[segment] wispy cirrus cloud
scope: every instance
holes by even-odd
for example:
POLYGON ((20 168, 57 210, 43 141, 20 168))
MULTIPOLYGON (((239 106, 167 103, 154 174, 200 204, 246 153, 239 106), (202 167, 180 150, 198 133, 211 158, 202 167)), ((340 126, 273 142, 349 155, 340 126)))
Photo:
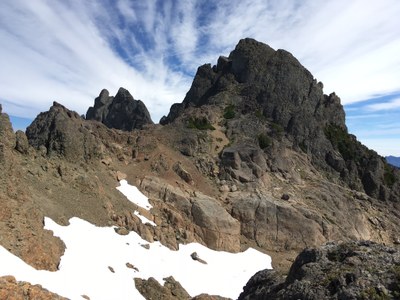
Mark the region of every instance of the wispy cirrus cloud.
MULTIPOLYGON (((371 1, 353 0, 322 1, 308 0, 303 1, 223 0, 217 2, 202 0, 179 1, 167 0, 132 1, 128 0, 44 1, 5 0, 0 2, 0 56, 2 60, 0 71, 0 100, 5 111, 12 115, 32 118, 40 111, 47 110, 54 99, 83 114, 102 88, 107 88, 113 95, 120 86, 127 88, 135 98, 142 99, 148 107, 155 121, 168 112, 171 103, 182 101, 190 85, 197 67, 204 63, 215 63, 219 55, 228 55, 242 37, 253 37, 276 48, 282 48, 292 52, 324 85, 326 94, 335 91, 349 110, 349 122, 354 133, 361 132, 366 123, 364 116, 376 111, 380 114, 398 107, 398 99, 378 99, 372 104, 359 101, 400 92, 400 55, 400 17, 400 2, 396 0, 371 1), (360 106, 353 107, 360 113, 351 113, 351 103, 360 102, 360 106)), ((378 117, 370 117, 367 128, 378 128, 383 121, 378 117)), ((386 117, 384 122, 395 122, 393 117, 386 117)))
POLYGON ((399 109, 400 111, 400 97, 391 100, 387 102, 376 103, 367 105, 366 108, 367 110, 374 111, 391 110, 395 109, 399 109))
MULTIPOLYGON (((17 116, 34 117, 39 111, 47 110, 53 100, 57 100, 78 111, 84 113, 102 88, 108 88, 111 93, 116 93, 118 87, 123 86, 129 89, 135 97, 145 100, 153 114, 158 116, 166 112, 164 104, 179 101, 190 81, 178 72, 168 72, 169 67, 162 63, 162 58, 152 57, 151 51, 147 52, 145 48, 130 46, 132 39, 126 29, 118 23, 125 21, 115 10, 107 13, 107 7, 100 6, 94 2, 75 2, 71 3, 34 1, 27 3, 23 1, 9 1, 0 3, 0 38, 2 42, 0 54, 6 62, 0 70, 1 99, 8 112, 17 116), (114 47, 117 40, 120 44, 120 48, 126 50, 125 57, 114 47), (132 65, 142 57, 141 66, 132 65), (101 25, 105 21, 108 26, 101 25)), ((152 26, 148 20, 142 26, 152 26)))
POLYGON ((350 131, 355 134, 360 141, 369 147, 375 150, 380 154, 385 156, 392 155, 400 156, 400 120, 398 117, 400 114, 400 105, 398 104, 399 94, 391 94, 391 95, 370 99, 366 101, 356 102, 345 106, 346 114, 347 112, 346 121, 347 125, 350 131))

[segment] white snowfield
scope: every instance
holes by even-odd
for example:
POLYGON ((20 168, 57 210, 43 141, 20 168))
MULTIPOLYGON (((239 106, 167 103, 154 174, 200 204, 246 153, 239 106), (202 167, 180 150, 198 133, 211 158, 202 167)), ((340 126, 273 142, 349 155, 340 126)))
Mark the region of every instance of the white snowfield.
POLYGON ((149 202, 147 197, 139 191, 137 187, 135 186, 130 185, 126 180, 120 180, 120 186, 116 188, 118 190, 126 196, 128 200, 141 207, 147 210, 151 210, 152 206, 149 202))
POLYGON ((50 291, 71 299, 83 299, 81 295, 88 295, 92 300, 103 299, 145 299, 135 288, 134 278, 139 277, 145 279, 153 277, 163 284, 163 278, 172 276, 193 296, 203 293, 214 294, 236 299, 251 276, 258 271, 267 268, 271 268, 271 257, 253 249, 234 254, 220 251, 215 251, 196 243, 181 245, 179 251, 173 251, 163 246, 158 242, 151 243, 149 250, 141 246, 149 243, 134 232, 124 236, 117 234, 113 227, 98 227, 74 216, 70 221, 70 226, 60 226, 49 218, 45 218, 45 229, 52 230, 55 236, 60 237, 66 245, 66 249, 57 272, 36 270, 0 246, 0 275, 14 275, 18 281, 27 281, 33 284, 40 284, 50 291), (190 256, 192 252, 197 252, 198 256, 208 263, 204 264, 194 260, 190 256), (133 265, 137 270, 127 267, 127 263, 133 265))

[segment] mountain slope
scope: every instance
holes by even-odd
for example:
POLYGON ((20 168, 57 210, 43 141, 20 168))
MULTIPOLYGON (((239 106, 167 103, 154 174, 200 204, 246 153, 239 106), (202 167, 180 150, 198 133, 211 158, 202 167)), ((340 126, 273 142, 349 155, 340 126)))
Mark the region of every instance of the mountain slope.
POLYGON ((267 143, 281 144, 280 138, 286 138, 296 152, 304 152, 319 171, 325 171, 332 180, 338 179, 352 189, 365 192, 370 196, 384 200, 394 200, 399 198, 399 180, 392 181, 394 171, 398 179, 398 172, 386 163, 384 159, 358 142, 354 136, 348 134, 345 122, 345 114, 339 98, 333 93, 328 96, 323 94, 323 84, 319 82, 289 53, 283 50, 274 50, 266 45, 251 39, 245 39, 240 41, 228 58, 220 57, 216 66, 205 65, 199 68, 191 88, 182 103, 173 105, 168 116, 162 119, 161 123, 166 124, 178 118, 189 108, 216 105, 241 117, 228 118, 226 124, 230 139, 235 138, 235 143, 239 144, 246 139, 257 146, 257 138, 267 135, 267 143))
POLYGON ((116 225, 119 232, 134 231, 150 243, 157 241, 171 249, 178 249, 180 244, 196 242, 215 250, 237 252, 253 247, 271 255, 273 268, 285 273, 299 251, 307 247, 317 247, 331 240, 350 241, 364 239, 389 244, 398 243, 400 179, 399 170, 387 164, 384 159, 358 142, 356 137, 348 134, 345 124, 345 115, 337 95, 323 95, 323 85, 288 52, 274 49, 250 38, 240 41, 228 57, 220 57, 216 66, 206 65, 199 67, 191 88, 182 103, 173 105, 168 115, 155 125, 137 110, 119 110, 125 102, 140 106, 126 90, 121 89, 114 98, 103 90, 85 119, 57 103, 36 118, 25 132, 13 133, 7 114, 1 114, 0 125, 1 210, 0 233, 6 237, 0 244, 36 268, 56 270, 64 249, 63 243, 42 227, 44 216, 64 225, 74 216, 99 226, 116 225), (147 212, 122 197, 115 188, 123 178, 132 183, 149 198, 153 208, 147 212), (149 226, 142 223, 135 210, 158 226, 149 226), (132 125, 137 115, 141 125, 132 125), (117 120, 127 120, 116 125, 117 120))

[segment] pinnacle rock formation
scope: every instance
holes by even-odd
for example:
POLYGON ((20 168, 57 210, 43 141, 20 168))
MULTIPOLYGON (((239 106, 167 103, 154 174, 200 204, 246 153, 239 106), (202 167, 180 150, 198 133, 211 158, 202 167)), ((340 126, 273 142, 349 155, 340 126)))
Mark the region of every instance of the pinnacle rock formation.
POLYGON ((100 94, 95 100, 94 106, 89 108, 86 114, 86 119, 91 120, 95 120, 104 123, 107 127, 129 131, 136 129, 141 129, 148 124, 153 124, 149 113, 146 107, 142 101, 134 99, 127 89, 120 88, 115 96, 116 97, 109 96, 109 92, 105 89, 102 90, 100 94))

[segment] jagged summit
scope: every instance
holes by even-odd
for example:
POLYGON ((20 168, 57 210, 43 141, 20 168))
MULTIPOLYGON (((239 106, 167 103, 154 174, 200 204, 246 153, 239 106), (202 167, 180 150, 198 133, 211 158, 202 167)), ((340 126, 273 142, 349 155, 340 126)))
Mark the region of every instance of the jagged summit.
MULTIPOLYGON (((344 111, 336 94, 324 95, 322 85, 288 52, 275 49, 251 39, 243 39, 228 57, 220 57, 216 66, 206 65, 199 67, 191 88, 182 103, 173 105, 168 116, 163 119, 163 125, 145 126, 152 123, 142 103, 133 99, 127 90, 121 88, 113 98, 106 89, 102 91, 85 118, 55 102, 48 112, 40 113, 25 132, 13 132, 7 114, 0 113, 0 234, 3 238, 0 244, 35 267, 56 270, 65 247, 50 232, 43 229, 43 218, 47 216, 64 225, 72 217, 82 218, 98 226, 117 226, 115 235, 134 231, 151 244, 155 240, 175 251, 182 244, 197 242, 216 250, 235 252, 254 247, 271 255, 274 269, 287 271, 289 262, 305 247, 317 247, 329 241, 370 240, 390 245, 399 244, 400 200, 400 170, 388 165, 383 158, 359 143, 356 138, 347 132, 344 111), (152 209, 143 211, 119 195, 115 187, 122 178, 134 185, 150 199, 152 209), (134 209, 158 226, 145 223, 134 213, 134 209)), ((150 281, 141 283, 141 290, 154 289, 152 299, 163 287, 150 281)))
POLYGON ((322 84, 317 82, 309 71, 302 66, 290 53, 284 50, 275 50, 267 45, 252 39, 247 38, 241 40, 228 57, 220 57, 216 66, 212 67, 208 64, 200 66, 190 89, 182 103, 173 105, 168 116, 163 118, 161 123, 166 124, 177 118, 186 107, 208 104, 216 94, 226 91, 230 91, 238 95, 241 99, 231 99, 232 104, 240 105, 239 100, 243 100, 244 104, 258 108, 264 116, 285 127, 294 126, 293 121, 300 116, 304 118, 316 118, 345 128, 343 108, 340 104, 340 99, 333 94, 329 96, 323 95, 322 84))
MULTIPOLYGON (((241 40, 228 57, 220 57, 216 66, 208 64, 199 67, 191 87, 182 103, 173 105, 168 115, 159 122, 164 125, 175 122, 188 122, 195 111, 208 111, 205 118, 212 122, 217 118, 217 111, 224 115, 229 139, 234 139, 230 147, 223 150, 222 159, 234 154, 244 157, 251 147, 258 147, 262 138, 262 146, 270 158, 279 156, 284 144, 288 143, 298 152, 307 154, 315 167, 337 177, 350 187, 365 192, 369 195, 382 199, 397 199, 400 195, 398 183, 391 182, 388 178, 392 178, 394 170, 386 164, 383 158, 359 143, 356 138, 348 133, 345 123, 345 113, 338 96, 334 93, 326 96, 323 92, 323 84, 317 81, 309 71, 291 54, 284 50, 275 50, 267 45, 252 39, 247 38, 241 40)), ((248 166, 248 176, 257 173, 252 166, 248 166)), ((228 178, 234 171, 227 169, 228 178)))
POLYGON ((86 119, 91 120, 95 120, 104 123, 107 127, 130 131, 134 129, 141 129, 148 124, 154 124, 144 103, 140 100, 135 100, 129 92, 129 91, 121 87, 115 97, 109 95, 109 90, 103 89, 95 100, 94 106, 89 108, 86 114, 86 119))

